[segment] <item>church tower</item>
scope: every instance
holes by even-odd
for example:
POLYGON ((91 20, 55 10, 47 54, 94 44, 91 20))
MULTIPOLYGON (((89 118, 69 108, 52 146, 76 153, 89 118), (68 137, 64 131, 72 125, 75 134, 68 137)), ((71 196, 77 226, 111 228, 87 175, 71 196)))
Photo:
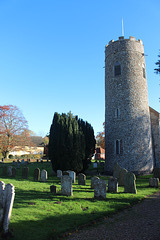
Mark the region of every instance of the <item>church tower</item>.
POLYGON ((148 100, 147 80, 146 76, 144 46, 141 40, 137 41, 133 36, 128 39, 124 39, 124 37, 119 37, 118 41, 111 40, 105 48, 105 142, 105 150, 106 154, 105 171, 109 173, 113 173, 113 167, 116 162, 123 168, 138 174, 150 173, 153 169, 153 163, 152 144, 151 133, 150 118, 148 100))

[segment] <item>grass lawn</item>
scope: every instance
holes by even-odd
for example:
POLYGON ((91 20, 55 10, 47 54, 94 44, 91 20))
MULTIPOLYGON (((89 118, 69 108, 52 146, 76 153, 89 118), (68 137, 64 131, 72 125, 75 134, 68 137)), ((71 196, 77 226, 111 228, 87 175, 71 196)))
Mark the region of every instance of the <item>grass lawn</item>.
MULTIPOLYGON (((0 171, 0 180, 5 182, 5 184, 12 183, 15 187, 15 198, 10 223, 10 227, 13 231, 15 240, 46 240, 61 239, 64 232, 71 230, 76 230, 81 225, 91 222, 96 225, 96 219, 105 217, 129 206, 141 200, 146 196, 158 191, 160 189, 149 188, 149 176, 138 177, 136 182, 137 188, 137 194, 123 194, 124 188, 119 186, 119 193, 115 194, 107 193, 107 197, 106 200, 94 200, 94 191, 90 187, 91 183, 90 176, 87 177, 86 186, 79 186, 77 180, 73 187, 73 197, 61 196, 61 188, 60 179, 52 176, 52 171, 50 163, 32 163, 28 165, 29 169, 29 179, 25 180, 21 178, 22 174, 22 167, 17 170, 17 174, 15 179, 11 177, 2 177, 2 168, 0 171), (33 172, 36 167, 47 170, 48 174, 48 183, 34 182, 33 179, 33 172), (56 185, 58 190, 58 195, 53 195, 50 191, 50 185, 56 185)), ((4 165, 13 165, 10 163, 0 164, 0 168, 4 165)), ((101 179, 107 179, 107 177, 102 176, 101 179)))

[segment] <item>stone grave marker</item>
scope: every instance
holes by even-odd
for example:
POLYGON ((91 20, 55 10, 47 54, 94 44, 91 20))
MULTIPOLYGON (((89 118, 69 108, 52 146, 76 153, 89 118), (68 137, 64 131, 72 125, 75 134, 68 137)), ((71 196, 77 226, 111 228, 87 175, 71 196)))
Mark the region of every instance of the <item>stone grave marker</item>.
POLYGON ((38 168, 37 167, 34 171, 34 181, 40 181, 40 169, 38 168))
POLYGON ((70 176, 64 175, 63 177, 62 175, 61 182, 61 193, 62 195, 71 196, 73 195, 72 184, 72 178, 70 176))
POLYGON ((156 167, 155 167, 153 171, 153 174, 154 178, 159 178, 160 180, 160 168, 156 167))
POLYGON ((135 193, 135 194, 137 193, 135 180, 136 180, 135 174, 134 174, 131 172, 127 172, 124 177, 124 192, 127 193, 135 193))
POLYGON ((42 182, 46 182, 48 177, 47 176, 47 171, 43 169, 41 172, 41 180, 42 182))
POLYGON ((149 186, 152 187, 158 188, 159 186, 159 178, 149 178, 149 186))
POLYGON ((97 162, 94 162, 93 164, 93 168, 97 168, 97 162))
POLYGON ((121 169, 121 168, 117 162, 114 166, 113 171, 113 176, 115 179, 116 177, 118 181, 119 179, 119 173, 121 169))
POLYGON ((65 175, 69 176, 69 172, 67 171, 63 171, 63 177, 65 175))
POLYGON ((110 192, 117 193, 118 191, 118 182, 117 178, 111 177, 108 179, 108 192, 110 192))
POLYGON ((106 190, 107 184, 105 180, 100 179, 96 181, 94 188, 94 198, 106 198, 106 190))
POLYGON ((8 169, 8 176, 11 177, 12 175, 12 166, 9 166, 8 169))
POLYGON ((99 177, 95 176, 91 178, 91 187, 93 190, 96 183, 97 180, 99 180, 99 177))
POLYGON ((0 225, 2 225, 4 211, 3 204, 4 195, 5 183, 2 181, 0 181, 0 225))
POLYGON ((7 176, 7 166, 3 166, 2 173, 3 176, 7 176))
POLYGON ((24 179, 28 179, 29 169, 28 167, 24 167, 22 170, 22 178, 24 179))
POLYGON ((72 179, 72 183, 75 183, 76 181, 76 173, 73 171, 68 170, 67 172, 69 172, 69 175, 72 179))
POLYGON ((128 172, 125 168, 121 168, 119 172, 118 185, 120 186, 124 186, 124 177, 127 172, 128 172))
POLYGON ((78 175, 78 185, 85 185, 86 183, 86 175, 82 173, 81 173, 79 174, 78 175))
POLYGON ((16 168, 14 166, 12 169, 12 177, 16 177, 16 168))
POLYGON ((62 177, 62 171, 61 170, 57 170, 57 177, 60 178, 62 177))
POLYGON ((21 164, 24 164, 25 162, 25 160, 23 158, 21 161, 21 164))
POLYGON ((52 185, 50 187, 50 192, 56 194, 57 193, 57 189, 56 186, 52 185))

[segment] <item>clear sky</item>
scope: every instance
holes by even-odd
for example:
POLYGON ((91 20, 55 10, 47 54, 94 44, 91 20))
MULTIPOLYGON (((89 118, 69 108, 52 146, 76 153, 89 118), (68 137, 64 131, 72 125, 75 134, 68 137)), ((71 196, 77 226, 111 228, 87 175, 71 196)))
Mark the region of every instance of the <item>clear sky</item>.
POLYGON ((160 17, 160 0, 116 0, 112 1, 106 0, 0 0, 0 80, 1 84, 0 93, 0 105, 6 105, 10 104, 18 106, 23 113, 29 125, 30 130, 34 131, 38 135, 44 135, 48 133, 53 119, 54 112, 65 113, 70 111, 92 125, 95 131, 95 135, 103 129, 105 106, 104 71, 104 54, 105 46, 111 39, 118 40, 118 37, 122 35, 122 16, 124 24, 124 34, 125 38, 132 36, 143 41, 146 57, 147 78, 148 82, 149 103, 151 107, 160 112, 160 105, 159 101, 160 93, 160 77, 154 73, 155 63, 158 59, 158 55, 160 47, 160 33, 159 29, 160 17))

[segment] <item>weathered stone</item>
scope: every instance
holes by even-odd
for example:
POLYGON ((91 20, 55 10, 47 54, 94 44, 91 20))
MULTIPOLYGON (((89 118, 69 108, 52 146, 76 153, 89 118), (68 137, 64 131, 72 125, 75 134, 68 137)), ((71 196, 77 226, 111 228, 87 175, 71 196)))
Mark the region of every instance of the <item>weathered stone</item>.
POLYGON ((152 187, 158 188, 159 186, 159 178, 149 178, 149 186, 152 187))
POLYGON ((71 196, 73 195, 72 184, 72 178, 70 176, 64 175, 63 177, 62 175, 61 182, 61 191, 62 195, 71 196))
POLYGON ((120 186, 124 186, 124 177, 127 172, 128 172, 125 168, 121 168, 119 172, 118 185, 120 186))
POLYGON ((63 177, 65 175, 69 176, 69 172, 67 171, 63 171, 63 177))
POLYGON ((118 182, 117 178, 111 177, 108 179, 108 192, 110 192, 117 193, 118 191, 118 182))
POLYGON ((96 183, 97 179, 98 181, 99 179, 100 178, 95 176, 91 178, 91 187, 93 190, 96 183))
POLYGON ((160 180, 160 168, 156 167, 155 167, 153 171, 153 174, 154 178, 159 178, 160 180))
POLYGON ((97 163, 95 163, 97 162, 93 163, 93 168, 97 168, 97 163))
POLYGON ((28 179, 29 169, 28 167, 24 167, 22 170, 22 178, 24 179, 28 179))
POLYGON ((7 176, 7 166, 3 166, 2 173, 3 176, 7 176))
POLYGON ((78 176, 78 185, 85 185, 86 183, 86 175, 82 173, 81 172, 78 176))
POLYGON ((4 205, 3 200, 4 202, 3 198, 4 200, 4 195, 5 183, 2 181, 0 181, 0 226, 4 224, 2 224, 4 212, 4 205))
POLYGON ((42 182, 46 182, 48 177, 47 176, 47 171, 43 169, 41 172, 41 180, 42 182))
POLYGON ((11 177, 12 175, 12 166, 9 166, 8 169, 8 176, 11 177))
POLYGON ((76 181, 76 173, 73 171, 68 170, 67 172, 69 172, 69 175, 72 179, 72 183, 75 183, 76 181))
POLYGON ((56 194, 57 192, 56 186, 52 185, 50 187, 50 192, 56 194))
POLYGON ((34 181, 40 181, 40 169, 38 168, 37 167, 34 171, 34 181))
POLYGON ((4 233, 7 233, 9 229, 9 225, 12 209, 15 195, 14 186, 11 184, 7 184, 4 190, 4 197, 3 201, 4 207, 4 212, 3 227, 4 233))
POLYGON ((14 166, 12 169, 12 177, 16 177, 16 168, 14 166))
POLYGON ((127 193, 135 193, 135 194, 137 193, 135 180, 136 180, 135 174, 134 174, 131 172, 127 172, 124 177, 124 192, 127 193))
POLYGON ((107 184, 105 180, 100 179, 96 181, 94 188, 94 198, 106 198, 106 190, 107 184))
POLYGON ((60 178, 62 177, 62 171, 61 170, 57 170, 57 177, 60 178))
POLYGON ((113 171, 113 176, 115 179, 116 177, 118 181, 119 178, 119 175, 121 168, 117 162, 114 166, 113 171))

